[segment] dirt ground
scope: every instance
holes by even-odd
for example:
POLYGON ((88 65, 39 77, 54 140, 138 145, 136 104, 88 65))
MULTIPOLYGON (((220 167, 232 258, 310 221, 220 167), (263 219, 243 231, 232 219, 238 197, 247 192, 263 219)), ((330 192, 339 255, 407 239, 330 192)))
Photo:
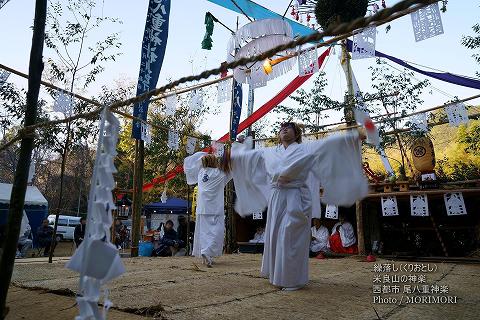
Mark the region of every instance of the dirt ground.
MULTIPOLYGON (((409 268, 415 266, 406 262, 379 260, 375 263, 363 262, 357 257, 318 260, 310 259, 310 283, 304 289, 292 292, 286 292, 270 285, 268 281, 260 276, 261 255, 237 254, 220 257, 212 269, 207 268, 191 257, 151 258, 122 258, 127 270, 126 274, 110 284, 110 298, 114 304, 114 308, 109 315, 109 319, 138 319, 146 317, 160 319, 320 319, 479 319, 480 307, 480 265, 439 263, 427 265, 434 271, 413 272, 409 268), (448 293, 413 294, 374 294, 384 300, 374 303, 373 285, 386 285, 404 285, 409 283, 392 283, 393 275, 416 276, 419 288, 426 284, 448 289, 448 293), (449 296, 452 303, 455 296, 456 303, 427 304, 427 296, 449 296), (405 271, 379 272, 374 265, 385 267, 394 263, 405 271), (385 301, 389 298, 396 298, 397 302, 385 301), (425 276, 425 282, 420 282, 420 275, 425 276), (386 282, 385 275, 390 275, 390 282, 386 282)), ((36 319, 40 315, 47 319, 72 319, 76 314, 74 294, 78 284, 78 275, 64 268, 67 258, 55 258, 54 263, 49 265, 43 258, 17 260, 7 301, 11 311, 6 319, 36 319)), ((432 302, 442 302, 438 298, 432 302)))

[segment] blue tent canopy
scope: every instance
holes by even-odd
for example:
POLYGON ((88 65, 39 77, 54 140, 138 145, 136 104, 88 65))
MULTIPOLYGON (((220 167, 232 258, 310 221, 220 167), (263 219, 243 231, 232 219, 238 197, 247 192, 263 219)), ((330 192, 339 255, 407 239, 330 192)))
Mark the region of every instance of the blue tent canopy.
POLYGON ((158 202, 149 203, 144 206, 144 210, 146 214, 153 214, 151 213, 160 214, 187 214, 187 208, 191 208, 191 203, 190 203, 183 199, 175 198, 168 198, 166 203, 158 202))

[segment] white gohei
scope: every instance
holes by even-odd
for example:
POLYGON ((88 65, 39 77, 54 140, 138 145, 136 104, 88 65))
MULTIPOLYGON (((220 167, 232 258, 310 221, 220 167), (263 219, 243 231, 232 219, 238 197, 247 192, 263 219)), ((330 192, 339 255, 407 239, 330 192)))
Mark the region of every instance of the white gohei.
POLYGON ((455 193, 448 193, 444 194, 444 200, 447 213, 448 216, 462 215, 466 215, 467 213, 463 196, 461 192, 457 192, 455 193))
POLYGON ((411 195, 410 197, 411 215, 414 216, 429 216, 428 203, 428 199, 426 194, 422 194, 420 195, 411 195))
POLYGON ((389 196, 385 197, 381 197, 382 211, 382 215, 385 216, 398 216, 399 214, 398 209, 397 200, 395 196, 389 196))
POLYGON ((151 127, 149 124, 142 122, 141 127, 141 138, 147 146, 151 143, 151 136, 152 138, 151 131, 151 127))
POLYGON ((434 3, 419 9, 416 11, 410 14, 412 22, 413 29, 416 42, 424 40, 444 33, 438 2, 434 3))
POLYGON ((376 31, 376 26, 371 26, 363 29, 358 33, 354 34, 353 38, 352 55, 352 59, 360 59, 376 57, 375 56, 376 31))
POLYGON ((79 288, 76 300, 79 308, 79 314, 75 320, 105 319, 112 302, 108 298, 108 290, 104 289, 103 310, 100 311, 98 305, 101 294, 101 288, 111 280, 121 275, 125 270, 117 249, 110 241, 110 228, 112 224, 112 212, 115 208, 112 196, 112 191, 115 187, 113 175, 116 171, 113 161, 116 155, 116 148, 120 126, 118 119, 105 107, 100 120, 100 131, 89 197, 86 230, 84 240, 65 267, 80 273, 79 288))
POLYGON ((198 90, 193 90, 190 95, 189 103, 189 107, 190 111, 196 111, 200 109, 203 105, 203 91, 200 89, 196 89, 198 90))

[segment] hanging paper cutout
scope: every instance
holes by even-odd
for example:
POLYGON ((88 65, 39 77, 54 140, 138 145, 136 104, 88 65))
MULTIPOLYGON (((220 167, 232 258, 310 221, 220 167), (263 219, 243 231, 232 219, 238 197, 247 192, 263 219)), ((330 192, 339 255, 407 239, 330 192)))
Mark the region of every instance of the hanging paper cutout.
POLYGON ((176 106, 178 102, 178 98, 176 94, 172 94, 174 95, 167 96, 165 100, 165 112, 166 116, 170 116, 174 115, 176 110, 176 106))
POLYGON ((319 70, 318 57, 316 46, 307 49, 301 52, 299 47, 300 54, 298 56, 298 68, 299 76, 303 76, 310 75, 315 73, 319 70))
POLYGON ((262 220, 263 218, 263 213, 261 212, 257 213, 253 213, 253 220, 262 220))
POLYGON ((254 89, 262 87, 265 87, 267 84, 267 76, 265 75, 258 75, 254 77, 253 77, 249 75, 247 78, 247 82, 250 88, 254 89))
POLYGON ((196 90, 192 90, 190 98, 189 103, 189 107, 191 111, 195 111, 201 108, 203 104, 203 91, 200 89, 196 90))
POLYGON ((33 179, 35 175, 35 162, 33 159, 30 164, 28 176, 28 180, 27 183, 32 183, 33 179))
POLYGON ((151 128, 149 124, 145 123, 142 122, 141 129, 141 140, 143 140, 146 145, 149 145, 151 142, 151 128))
POLYGON ((456 103, 458 104, 454 104, 447 106, 444 108, 451 126, 458 126, 462 124, 468 124, 469 119, 468 118, 468 114, 465 105, 462 103, 456 103))
POLYGON ((170 149, 174 150, 178 150, 179 148, 179 135, 178 131, 173 130, 169 130, 168 135, 168 142, 167 144, 170 149))
POLYGON ((444 33, 442 23, 439 7, 438 3, 434 3, 419 9, 417 11, 410 13, 415 37, 416 42, 424 40, 444 33))
POLYGON ((84 240, 65 267, 80 273, 80 287, 76 298, 80 313, 77 319, 106 319, 106 313, 112 304, 108 297, 108 291, 104 291, 103 303, 105 307, 102 313, 98 307, 102 285, 124 273, 125 269, 118 253, 118 249, 110 241, 110 229, 113 221, 112 212, 115 208, 111 191, 116 187, 112 174, 116 172, 114 161, 120 128, 120 122, 105 106, 100 122, 100 132, 89 196, 87 222, 84 240))
POLYGON ((168 198, 167 197, 166 191, 167 191, 166 187, 165 187, 160 198, 161 202, 162 203, 166 203, 168 198))
POLYGON ((1 69, 0 70, 0 87, 6 82, 11 73, 8 71, 1 69))
POLYGON ((357 33, 353 36, 353 42, 352 59, 361 59, 375 57, 376 30, 375 25, 370 27, 364 28, 361 32, 357 33))
POLYGON ((419 114, 412 115, 410 119, 414 129, 415 130, 422 132, 428 132, 428 125, 426 113, 419 113, 419 114))
POLYGON ((463 196, 461 192, 456 192, 458 193, 448 193, 444 194, 444 200, 448 216, 462 215, 466 215, 467 213, 463 196))
POLYGON ((428 199, 426 194, 422 194, 424 195, 410 195, 411 215, 414 216, 429 216, 428 203, 428 199))
POLYGON ((72 113, 74 103, 73 96, 69 93, 62 91, 58 91, 57 94, 54 104, 53 109, 53 111, 62 113, 66 116, 70 116, 72 113))
POLYGON ((188 137, 187 139, 186 150, 188 154, 192 154, 194 153, 197 141, 198 140, 194 137, 188 137))
POLYGON ((219 82, 217 85, 217 103, 223 103, 231 100, 232 81, 231 78, 219 82))
POLYGON ((326 205, 325 218, 330 219, 338 219, 338 207, 334 205, 326 205))
POLYGON ((385 216, 398 216, 399 214, 398 209, 397 200, 395 196, 391 196, 387 197, 381 197, 382 211, 382 215, 385 216))
POLYGON ((224 143, 218 142, 220 141, 215 141, 212 146, 214 150, 214 153, 216 157, 223 157, 224 153, 224 143))

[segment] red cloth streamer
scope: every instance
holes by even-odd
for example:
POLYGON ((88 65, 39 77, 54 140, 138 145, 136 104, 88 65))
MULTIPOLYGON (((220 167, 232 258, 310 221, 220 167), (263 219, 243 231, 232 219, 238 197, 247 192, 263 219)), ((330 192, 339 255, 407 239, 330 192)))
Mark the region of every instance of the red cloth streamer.
MULTIPOLYGON (((249 127, 279 104, 308 80, 313 74, 308 74, 310 75, 296 77, 274 97, 258 109, 249 117, 239 124, 238 134, 249 127)), ((164 183, 174 178, 178 174, 183 172, 183 166, 180 165, 169 171, 166 175, 154 178, 150 182, 143 185, 143 191, 146 192, 150 191, 155 185, 164 183)), ((319 66, 322 66, 325 59, 328 55, 330 51, 329 47, 318 59, 319 66)), ((229 137, 228 132, 217 141, 226 141, 229 137)))

